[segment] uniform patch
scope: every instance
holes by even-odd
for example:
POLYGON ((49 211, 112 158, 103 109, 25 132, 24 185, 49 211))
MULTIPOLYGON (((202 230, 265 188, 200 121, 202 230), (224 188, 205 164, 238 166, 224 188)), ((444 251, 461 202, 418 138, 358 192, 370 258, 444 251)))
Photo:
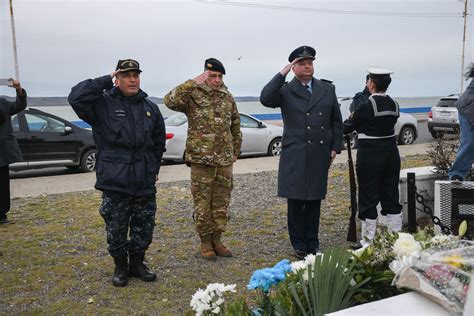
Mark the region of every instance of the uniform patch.
POLYGON ((124 114, 127 113, 123 110, 115 110, 115 116, 118 117, 123 117, 127 116, 124 114))

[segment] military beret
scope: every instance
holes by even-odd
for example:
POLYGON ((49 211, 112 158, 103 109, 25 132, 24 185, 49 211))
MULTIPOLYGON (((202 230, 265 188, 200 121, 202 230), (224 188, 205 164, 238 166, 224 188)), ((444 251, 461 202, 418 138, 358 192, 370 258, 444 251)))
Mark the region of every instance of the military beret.
POLYGON ((136 71, 140 73, 142 72, 139 67, 139 63, 136 61, 132 59, 125 59, 123 60, 119 60, 116 67, 116 71, 122 72, 131 71, 136 71))
POLYGON ((222 63, 218 60, 214 58, 210 58, 205 60, 204 69, 207 70, 215 71, 220 72, 224 75, 226 74, 225 69, 222 63))
POLYGON ((313 60, 315 59, 316 52, 315 49, 309 46, 301 46, 292 51, 288 58, 288 59, 290 63, 297 58, 305 58, 303 59, 309 58, 313 60))

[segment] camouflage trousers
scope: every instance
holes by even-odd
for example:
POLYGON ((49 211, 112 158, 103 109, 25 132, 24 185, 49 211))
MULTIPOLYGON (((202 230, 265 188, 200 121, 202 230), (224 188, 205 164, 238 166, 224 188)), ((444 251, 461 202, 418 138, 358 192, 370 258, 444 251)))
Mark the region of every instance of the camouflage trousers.
POLYGON ((137 253, 146 251, 151 243, 155 224, 156 202, 155 194, 143 196, 132 196, 116 192, 104 191, 102 198, 102 203, 99 209, 99 213, 103 218, 106 224, 106 229, 108 248, 109 253, 113 257, 124 255, 128 253, 137 253))
POLYGON ((232 166, 215 167, 192 163, 191 167, 191 190, 193 197, 195 210, 194 211, 196 226, 196 230, 201 237, 216 232, 224 232, 228 218, 228 208, 230 201, 232 186, 232 166))

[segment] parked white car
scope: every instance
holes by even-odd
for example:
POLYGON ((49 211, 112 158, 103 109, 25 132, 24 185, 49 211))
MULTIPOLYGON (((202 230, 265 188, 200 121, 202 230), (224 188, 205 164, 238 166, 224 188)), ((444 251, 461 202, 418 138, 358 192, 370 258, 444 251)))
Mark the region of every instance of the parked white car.
POLYGON ((434 105, 429 113, 428 118, 428 129, 433 138, 437 138, 441 137, 446 133, 454 134, 459 132, 459 124, 458 111, 455 104, 459 97, 460 96, 456 94, 441 98, 436 105, 434 105))
MULTIPOLYGON (((418 133, 417 129, 418 125, 417 119, 413 116, 406 113, 400 112, 400 116, 395 126, 395 133, 399 145, 406 145, 413 144, 417 137, 418 137, 418 133)), ((344 122, 348 118, 350 114, 349 107, 352 101, 352 97, 348 97, 344 98, 340 98, 339 100, 342 117, 344 122)), ((352 145, 354 149, 357 145, 357 140, 355 137, 353 144, 352 145)))
MULTIPOLYGON (((240 121, 243 138, 240 157, 249 156, 279 156, 281 151, 281 140, 283 132, 283 127, 265 123, 248 114, 240 113, 240 121)), ((166 151, 163 156, 163 160, 184 161, 185 155, 185 146, 187 137, 188 121, 186 115, 182 113, 177 113, 165 119, 166 131, 166 151)))

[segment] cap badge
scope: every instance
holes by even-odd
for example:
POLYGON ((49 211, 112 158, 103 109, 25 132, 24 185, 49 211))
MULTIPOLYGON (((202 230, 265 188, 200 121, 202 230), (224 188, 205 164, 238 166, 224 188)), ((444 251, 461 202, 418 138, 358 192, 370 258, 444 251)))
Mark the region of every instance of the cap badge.
POLYGON ((210 68, 214 67, 213 66, 212 64, 208 63, 207 62, 207 67, 210 68))

